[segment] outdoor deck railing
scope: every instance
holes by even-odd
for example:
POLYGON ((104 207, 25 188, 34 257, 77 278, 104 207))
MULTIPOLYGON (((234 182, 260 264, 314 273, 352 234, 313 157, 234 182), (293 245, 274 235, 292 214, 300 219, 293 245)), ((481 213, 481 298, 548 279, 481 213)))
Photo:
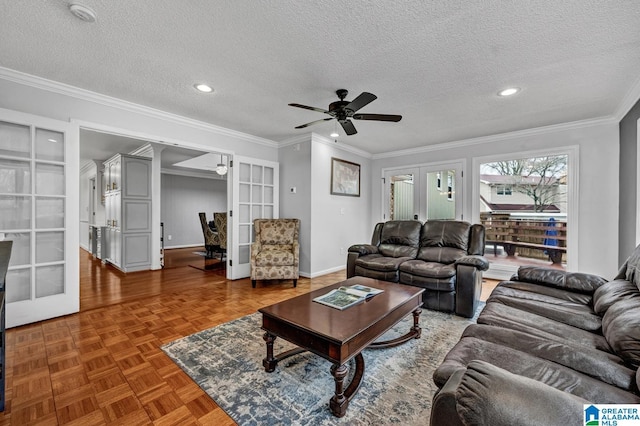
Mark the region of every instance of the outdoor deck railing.
POLYGON ((512 218, 508 215, 490 215, 482 214, 481 223, 485 226, 486 244, 494 246, 494 254, 498 246, 502 246, 506 252, 508 256, 517 256, 541 259, 549 259, 554 263, 561 263, 565 261, 566 253, 567 230, 566 221, 551 218, 541 219, 518 219, 512 218))

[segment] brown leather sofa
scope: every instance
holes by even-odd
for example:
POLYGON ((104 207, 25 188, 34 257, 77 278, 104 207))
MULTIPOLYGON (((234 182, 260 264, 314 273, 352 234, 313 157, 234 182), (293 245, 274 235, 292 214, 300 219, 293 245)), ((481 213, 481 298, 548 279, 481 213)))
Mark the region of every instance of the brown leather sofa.
POLYGON ((598 276, 537 267, 521 267, 511 280, 500 283, 492 293, 476 324, 469 326, 435 372, 433 378, 440 389, 432 401, 431 424, 440 426, 478 424, 504 425, 521 424, 584 424, 583 404, 640 404, 640 265, 640 245, 624 264, 615 278, 610 281, 598 276))
POLYGON ((422 223, 418 221, 390 221, 376 224, 373 234, 371 244, 359 244, 350 246, 347 259, 347 278, 357 275, 393 282, 397 282, 424 288, 423 299, 425 308, 455 313, 459 315, 469 317, 473 316, 477 307, 481 290, 482 272, 487 269, 489 264, 483 256, 485 236, 483 226, 462 221, 433 220, 422 223))

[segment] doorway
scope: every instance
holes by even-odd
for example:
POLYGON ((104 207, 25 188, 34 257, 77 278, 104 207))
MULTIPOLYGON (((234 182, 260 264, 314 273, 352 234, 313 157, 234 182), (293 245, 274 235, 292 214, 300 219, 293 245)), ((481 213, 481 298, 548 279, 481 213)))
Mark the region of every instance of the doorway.
POLYGON ((431 220, 463 220, 462 195, 463 162, 430 164, 406 168, 384 170, 384 220, 418 220, 422 221, 431 220))

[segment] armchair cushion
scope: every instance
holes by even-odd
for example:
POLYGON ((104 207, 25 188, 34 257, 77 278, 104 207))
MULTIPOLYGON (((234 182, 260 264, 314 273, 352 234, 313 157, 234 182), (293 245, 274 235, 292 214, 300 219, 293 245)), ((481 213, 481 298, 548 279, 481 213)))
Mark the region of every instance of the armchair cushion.
POLYGON ((261 250, 255 255, 255 266, 282 266, 293 265, 295 261, 295 256, 291 245, 262 245, 261 250))

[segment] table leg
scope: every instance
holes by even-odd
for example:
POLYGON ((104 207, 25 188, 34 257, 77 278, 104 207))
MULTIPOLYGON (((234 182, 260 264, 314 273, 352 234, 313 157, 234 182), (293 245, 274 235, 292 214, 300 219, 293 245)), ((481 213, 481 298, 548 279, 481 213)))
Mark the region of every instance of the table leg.
POLYGON ((419 320, 422 310, 419 308, 413 311, 413 316, 414 324, 412 328, 411 329, 411 333, 414 333, 414 338, 418 340, 421 336, 421 328, 419 325, 419 320))
POLYGON ((278 361, 273 354, 273 347, 276 336, 273 335, 265 331, 263 338, 265 340, 267 349, 267 354, 263 361, 263 365, 266 372, 272 372, 274 371, 278 361))
POLYGON ((330 408, 332 413, 337 417, 343 417, 346 413, 349 402, 348 398, 344 394, 344 380, 348 373, 349 369, 346 364, 341 365, 335 364, 331 368, 331 374, 333 375, 335 382, 335 393, 330 402, 330 408))

